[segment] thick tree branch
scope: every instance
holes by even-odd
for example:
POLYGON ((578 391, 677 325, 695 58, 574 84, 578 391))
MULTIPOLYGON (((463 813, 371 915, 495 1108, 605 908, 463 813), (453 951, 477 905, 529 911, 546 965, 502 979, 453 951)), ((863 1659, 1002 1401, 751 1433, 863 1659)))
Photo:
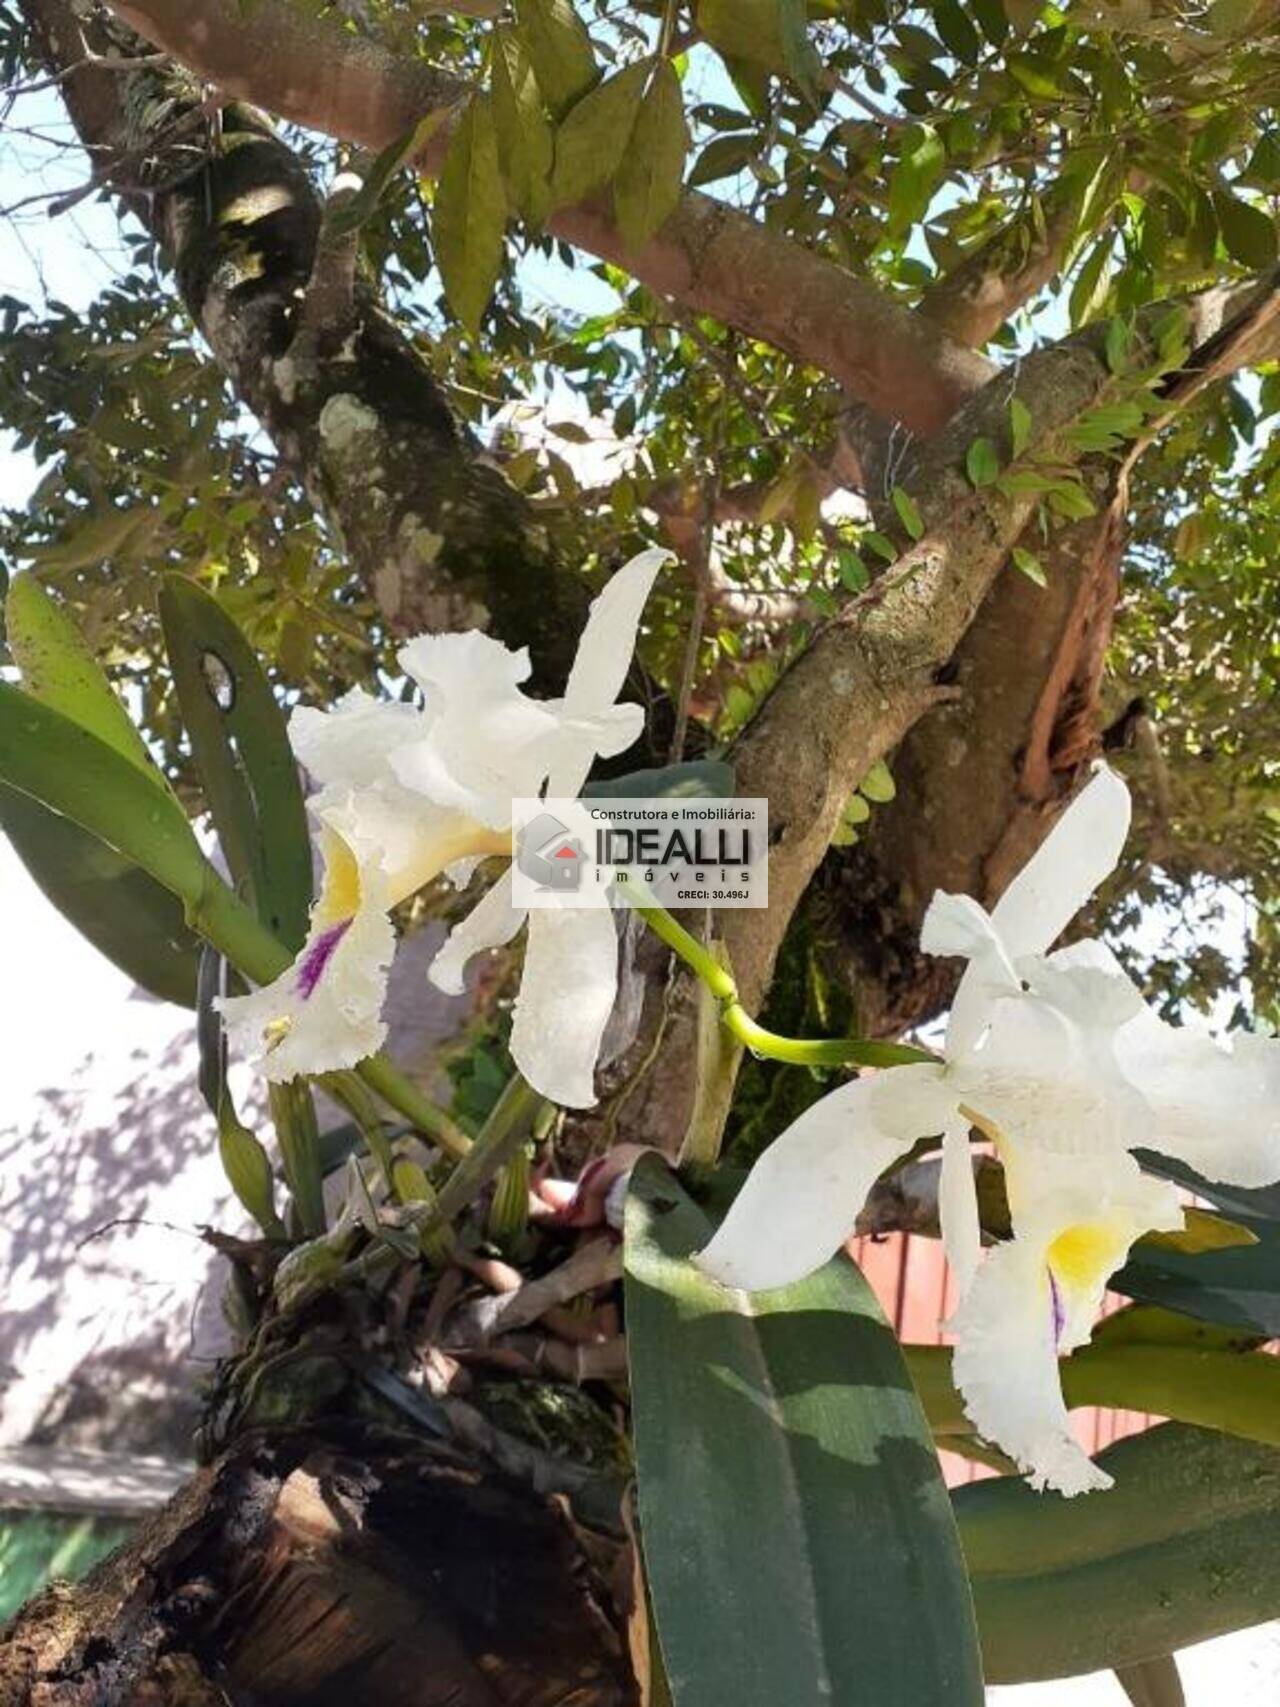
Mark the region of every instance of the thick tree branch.
MULTIPOLYGON (((457 422, 422 352, 384 315, 371 291, 354 280, 350 244, 322 239, 322 208, 303 166, 256 113, 235 105, 224 109, 216 135, 201 120, 181 175, 152 164, 162 190, 129 198, 129 206, 159 240, 173 267, 185 305, 239 392, 306 486, 394 631, 480 626, 530 648, 543 681, 560 686, 585 609, 586 589, 577 574, 559 566, 524 500, 457 422)), ((79 135, 101 161, 126 153, 146 159, 186 104, 197 111, 201 96, 184 72, 146 67, 121 76, 84 59, 86 43, 101 56, 137 41, 117 27, 83 20, 70 0, 27 0, 53 69, 76 66, 61 87, 79 135)))
MULTIPOLYGON (((994 371, 992 365, 862 279, 718 201, 689 192, 662 230, 638 251, 626 247, 604 199, 559 211, 550 220, 550 230, 589 252, 624 267, 653 290, 718 319, 834 376, 854 396, 921 433, 936 432, 960 403, 980 389, 994 371)), ((402 57, 284 0, 259 0, 246 8, 231 0, 111 0, 111 9, 153 43, 229 96, 252 102, 279 117, 378 150, 411 132, 427 113, 458 105, 471 90, 420 61, 402 57)), ((432 135, 418 164, 426 172, 437 168, 447 137, 443 127, 432 135)))
POLYGON ((980 349, 1016 311, 1032 299, 1057 273, 1075 230, 1079 212, 1078 193, 1049 192, 1042 226, 1037 226, 1026 213, 1018 217, 925 291, 920 308, 924 316, 955 340, 980 349))

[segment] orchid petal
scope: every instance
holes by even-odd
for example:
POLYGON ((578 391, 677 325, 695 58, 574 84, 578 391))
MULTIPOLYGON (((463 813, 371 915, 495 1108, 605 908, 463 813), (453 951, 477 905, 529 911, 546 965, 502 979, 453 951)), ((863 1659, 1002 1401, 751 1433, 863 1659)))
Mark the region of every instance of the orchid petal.
POLYGON ((420 635, 406 642, 396 654, 401 669, 423 690, 428 716, 437 702, 454 705, 463 704, 473 695, 480 701, 505 700, 529 678, 532 669, 528 648, 512 649, 479 630, 420 635))
POLYGON ((1017 967, 1034 995, 1042 999, 1083 1029, 1113 1032, 1147 1010, 1142 994, 1109 948, 1093 939, 1085 939, 1047 956, 1029 956, 1020 960, 1017 967))
POLYGON ((667 548, 654 547, 644 550, 617 571, 592 603, 565 690, 563 710, 568 717, 589 716, 614 705, 630 670, 643 610, 661 567, 674 556, 667 548))
POLYGON ((938 1194, 940 1223, 944 1250, 961 1298, 966 1295, 981 1262, 981 1228, 969 1133, 969 1123, 961 1118, 949 1121, 943 1136, 938 1194))
POLYGON ((1147 1010, 1118 1034, 1115 1047, 1119 1068, 1153 1108, 1153 1129, 1147 1143, 1157 1152, 1183 1161, 1210 1180, 1247 1187, 1259 1187, 1280 1179, 1280 1040, 1240 1033, 1228 1037, 1229 1049, 1200 1026, 1172 1027, 1147 1010))
POLYGON ((866 1078, 869 1115, 874 1127, 886 1136, 901 1140, 902 1149, 909 1148, 921 1139, 941 1135, 955 1115, 955 1092, 949 1082, 945 1066, 940 1063, 920 1063, 877 1073, 866 1078))
POLYGON ((1110 1485, 1110 1479, 1090 1461, 1072 1436, 1060 1384, 1058 1356, 1089 1339, 1110 1275, 1123 1263, 1134 1240, 1147 1230, 1180 1227, 1182 1214, 1177 1192, 1170 1185, 1143 1176, 1131 1157, 1123 1154, 1089 1159, 1036 1155, 1033 1165, 1007 1174, 1015 1238, 987 1256, 950 1326, 957 1336, 952 1372, 974 1426, 1030 1474, 1033 1487, 1054 1487, 1067 1496, 1110 1485))
POLYGON ((378 866, 384 877, 387 906, 394 906, 456 863, 510 852, 510 833, 489 830, 458 810, 437 805, 391 780, 372 787, 344 790, 326 788, 309 803, 317 821, 338 833, 353 850, 362 867, 378 866))
POLYGON ((577 797, 597 756, 613 756, 626 750, 637 740, 644 727, 644 710, 638 705, 615 705, 630 669, 642 613, 658 571, 672 554, 664 548, 651 548, 639 554, 615 574, 591 606, 559 710, 562 719, 550 772, 550 796, 577 797))
POLYGON ((439 806, 452 808, 495 830, 510 824, 513 798, 538 795, 548 773, 550 748, 559 724, 554 707, 526 696, 520 685, 531 671, 527 649, 513 652, 485 634, 474 632, 417 636, 397 654, 402 668, 424 689, 419 738, 400 747, 389 759, 398 782, 439 806))
POLYGON ((715 1236, 695 1260, 699 1269, 726 1285, 751 1290, 771 1289, 798 1281, 824 1264, 853 1232, 859 1213, 876 1178, 909 1147, 910 1141, 884 1132, 876 1122, 873 1102, 881 1081, 864 1078, 839 1087, 806 1110, 761 1156, 715 1236))
POLYGON ((949 1058, 961 1057, 975 1047, 988 1025, 993 1001, 1021 989, 1021 982, 991 917, 972 897, 936 891, 922 921, 920 947, 929 954, 963 956, 970 961, 954 996, 944 1044, 949 1058))
POLYGON ((1113 1033, 1104 1025, 1084 1024, 1049 1002, 1028 993, 997 1002, 981 1047, 949 1068, 957 1099, 981 1117, 981 1123, 1006 1139, 1009 1146, 1067 1154, 1115 1154, 1150 1142, 1154 1131, 1151 1107, 1118 1068, 1112 1049, 1113 1033))
POLYGON ((428 980, 443 992, 453 995, 465 994, 465 973, 467 964, 475 954, 503 946, 515 936, 525 921, 526 910, 512 905, 513 874, 509 868, 454 928, 434 958, 428 970, 428 980))
POLYGON ((513 1059, 530 1084, 544 1096, 564 1106, 582 1108, 595 1103, 594 1074, 602 1038, 616 999, 618 978, 618 941, 614 913, 610 907, 540 907, 531 911, 520 991, 516 1002, 510 1044, 513 1059))
POLYGON ((356 787, 374 784, 390 776, 389 756, 418 733, 421 716, 412 706, 376 700, 360 688, 354 688, 327 711, 306 707, 295 708, 289 720, 289 739, 295 755, 317 784, 356 787))
POLYGON ((1010 883, 992 912, 993 922, 1011 960, 1046 952, 1119 862, 1131 821, 1131 802, 1126 784, 1109 768, 1100 764, 1088 784, 1066 809, 1046 839, 1010 883))

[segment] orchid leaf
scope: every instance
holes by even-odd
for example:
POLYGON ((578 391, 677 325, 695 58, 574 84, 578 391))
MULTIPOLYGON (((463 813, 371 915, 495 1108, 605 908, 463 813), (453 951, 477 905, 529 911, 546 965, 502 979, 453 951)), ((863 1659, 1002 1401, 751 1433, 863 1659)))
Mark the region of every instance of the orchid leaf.
POLYGON ((1280 1333, 1280 1222, 1237 1216, 1238 1224, 1255 1238, 1250 1245, 1191 1254, 1144 1242, 1134 1247, 1128 1262, 1111 1281, 1112 1289, 1134 1299, 1159 1305, 1202 1320, 1238 1326, 1270 1338, 1280 1333))
POLYGON ((40 701, 76 721, 156 780, 160 780, 140 735, 115 694, 106 675, 77 626, 54 598, 31 573, 15 577, 4 600, 7 643, 21 674, 24 689, 40 701))
POLYGON ((1183 1163, 1147 1150, 1140 1150, 1135 1153, 1144 1170, 1183 1186, 1229 1215, 1280 1220, 1280 1184, 1256 1188, 1247 1188, 1210 1181, 1183 1163))
POLYGON ((204 792, 233 881, 252 899, 263 924, 292 950, 305 939, 312 884, 312 861, 302 792, 282 713, 252 648, 215 599, 189 579, 168 576, 160 593, 161 620, 179 704, 204 792))
POLYGON ((1280 1452, 1269 1446, 1171 1423, 1110 1447, 1098 1460, 1115 1480, 1114 1488, 1069 1501, 1038 1494, 1020 1477, 972 1483, 952 1495, 976 1601, 988 1684, 1036 1681, 1143 1663, 1180 1647, 1268 1620, 1280 1613, 1280 1579, 1273 1566, 1280 1543, 1280 1452))
POLYGON ((205 860, 182 808, 154 773, 150 775, 83 726, 11 684, 0 681, 0 781, 64 815, 143 869, 168 889, 193 905, 215 877, 205 860))
POLYGON ((181 902, 133 862, 72 821, 13 788, 0 788, 0 827, 45 897, 92 945, 140 987, 161 1000, 188 1007, 194 1005, 198 943, 185 922, 181 902))
POLYGON ((1184 1210, 1184 1226, 1179 1229, 1148 1232, 1139 1242, 1141 1246, 1150 1249, 1162 1248, 1194 1255, 1210 1251, 1245 1247, 1258 1243, 1257 1236, 1246 1226, 1216 1213, 1193 1207, 1184 1210))
POLYGON ((647 1156, 634 1172, 626 1211, 625 1280, 642 1545, 662 1650, 675 1707, 803 1707, 836 1701, 843 1707, 981 1703, 983 1692, 970 1599, 950 1511, 929 1433, 893 1335, 857 1267, 842 1257, 800 1284, 760 1296, 728 1291, 702 1275, 688 1259, 709 1240, 713 1224, 660 1161, 647 1156), (902 1607, 927 1608, 927 1617, 903 1619, 902 1607))
MULTIPOLYGON (((184 921, 181 902, 131 860, 76 823, 16 789, 0 788, 0 826, 44 895, 86 939, 138 985, 160 999, 191 1007, 195 998, 197 943, 184 921)), ((36 700, 71 719, 135 767, 152 786, 169 791, 100 665, 72 620, 31 574, 14 579, 6 600, 6 628, 12 654, 22 673, 25 690, 36 700)))

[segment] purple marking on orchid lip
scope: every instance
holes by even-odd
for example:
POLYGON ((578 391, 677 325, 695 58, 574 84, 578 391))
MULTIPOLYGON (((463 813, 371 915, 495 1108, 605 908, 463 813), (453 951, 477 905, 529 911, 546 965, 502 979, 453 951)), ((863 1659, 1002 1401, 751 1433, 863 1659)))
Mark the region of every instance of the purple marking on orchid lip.
POLYGON ((304 1001, 311 997, 338 945, 353 921, 347 918, 322 932, 304 955, 299 968, 296 986, 304 1001))
POLYGON ((1066 1314, 1060 1290, 1051 1268, 1049 1278, 1051 1293, 1055 1351, 1060 1344, 1066 1321, 1066 1314))

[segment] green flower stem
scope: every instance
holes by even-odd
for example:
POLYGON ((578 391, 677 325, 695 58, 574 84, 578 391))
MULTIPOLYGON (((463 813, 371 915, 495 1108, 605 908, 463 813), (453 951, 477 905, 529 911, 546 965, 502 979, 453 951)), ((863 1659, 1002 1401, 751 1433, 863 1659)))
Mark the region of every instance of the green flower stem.
POLYGON ((471 1152, 472 1141, 441 1109, 437 1108, 412 1080, 380 1053, 369 1057, 354 1070, 364 1082, 419 1130, 428 1134, 440 1148, 460 1160, 471 1152))
MULTIPOLYGON (((234 894, 211 866, 207 866, 197 894, 182 893, 189 925, 220 950, 235 967, 258 984, 269 983, 291 965, 293 956, 260 922, 255 913, 234 894)), ((459 1159, 470 1151, 471 1140, 381 1053, 368 1058, 354 1070, 373 1091, 417 1128, 430 1136, 441 1148, 459 1159)))
POLYGON ((731 972, 717 960, 709 949, 689 933, 668 911, 650 899, 644 902, 633 900, 627 886, 618 890, 660 938, 693 970, 721 1006, 720 1021, 736 1040, 756 1055, 792 1064, 817 1067, 853 1065, 885 1067, 935 1061, 931 1053, 910 1046, 860 1039, 804 1040, 785 1037, 766 1029, 748 1015, 739 1000, 737 986, 731 972))
POLYGON ((269 1107, 276 1133, 285 1177, 305 1235, 313 1239, 323 1233, 326 1225, 322 1175, 319 1157, 319 1135, 314 1105, 307 1082, 296 1080, 288 1083, 269 1083, 268 1088, 269 1107))
POLYGON ((443 1186, 420 1231, 428 1235, 449 1222, 472 1202, 524 1142, 544 1100, 518 1073, 507 1084, 473 1144, 443 1186))

